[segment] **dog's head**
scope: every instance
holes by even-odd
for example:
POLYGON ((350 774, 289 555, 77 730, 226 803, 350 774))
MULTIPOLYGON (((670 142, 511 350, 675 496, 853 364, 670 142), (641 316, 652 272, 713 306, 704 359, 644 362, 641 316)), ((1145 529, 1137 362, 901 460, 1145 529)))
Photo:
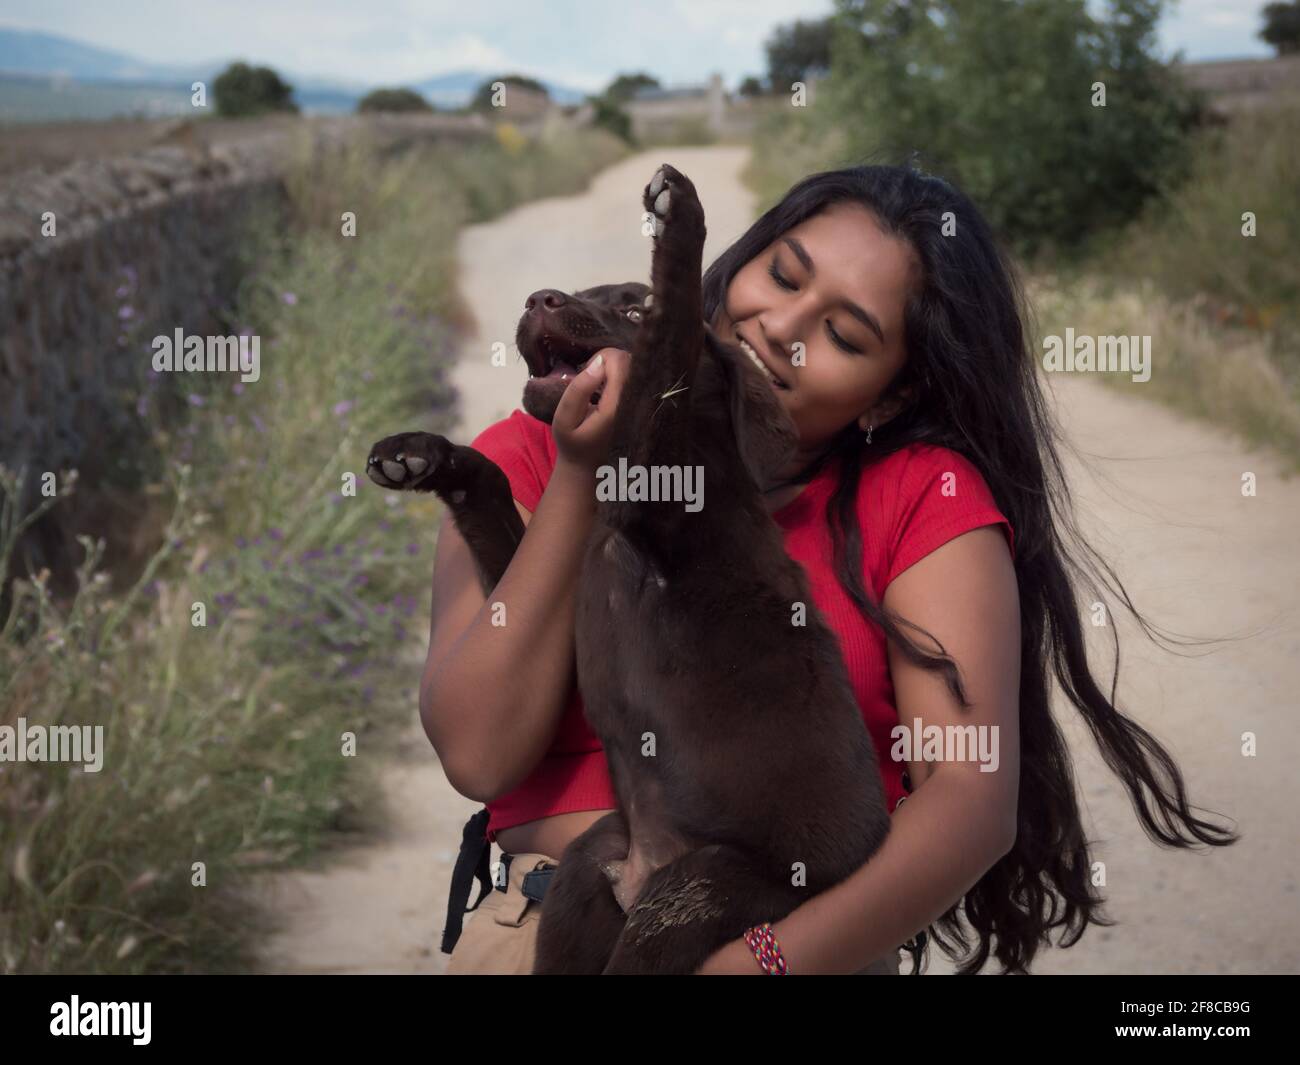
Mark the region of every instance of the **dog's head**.
MULTIPOLYGON (((644 302, 651 290, 645 283, 629 282, 591 287, 572 294, 553 289, 538 290, 528 298, 516 331, 516 344, 531 374, 521 401, 525 412, 549 424, 570 378, 582 370, 597 351, 607 346, 635 351, 637 334, 648 311, 644 302)), ((734 345, 707 329, 706 349, 699 365, 698 396, 701 403, 711 405, 718 416, 729 420, 740 456, 754 480, 761 485, 768 483, 797 447, 798 434, 770 380, 734 345)))
POLYGON ((529 367, 530 377, 523 392, 523 410, 549 424, 570 377, 581 370, 596 352, 606 346, 632 350, 640 323, 646 312, 643 302, 651 289, 645 284, 630 282, 622 284, 600 285, 571 294, 552 289, 541 289, 528 297, 516 331, 516 346, 529 367))

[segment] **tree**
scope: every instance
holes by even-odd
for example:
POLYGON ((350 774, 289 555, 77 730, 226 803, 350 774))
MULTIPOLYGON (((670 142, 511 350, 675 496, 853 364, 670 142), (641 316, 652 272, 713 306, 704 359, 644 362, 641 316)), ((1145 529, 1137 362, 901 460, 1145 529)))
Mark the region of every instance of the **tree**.
POLYGON ((761 82, 758 78, 751 75, 744 78, 738 87, 738 94, 742 96, 751 97, 758 96, 763 93, 763 87, 761 82))
POLYGON ((1200 117, 1199 105, 1169 66, 1155 56, 1155 31, 1165 0, 1111 0, 1107 12, 1094 17, 1086 0, 1034 0, 989 4, 976 0, 839 0, 831 79, 826 87, 827 118, 845 131, 852 156, 900 159, 916 149, 923 169, 953 179, 968 192, 1002 234, 1026 252, 1048 245, 1076 249, 1094 234, 1132 219, 1146 200, 1183 174, 1188 161, 1187 135, 1200 117))
POLYGON ((244 117, 273 112, 298 112, 298 108, 292 99, 292 87, 283 81, 273 69, 264 66, 254 67, 242 62, 236 62, 227 67, 214 83, 214 94, 218 114, 227 117, 244 117))
POLYGON ((510 87, 519 87, 539 93, 549 99, 549 93, 543 84, 535 79, 521 75, 506 75, 487 79, 479 85, 468 105, 469 111, 493 111, 492 102, 494 91, 493 86, 499 82, 507 85, 506 95, 508 100, 510 87))
POLYGON ((357 109, 358 113, 375 112, 430 112, 435 110, 425 98, 411 89, 403 88, 390 89, 382 88, 373 90, 358 102, 357 109))
POLYGON ((603 95, 588 97, 594 109, 591 125, 607 129, 627 143, 632 145, 635 141, 630 114, 620 104, 620 100, 607 92, 603 95))
POLYGON ((659 80, 648 74, 639 72, 635 74, 621 74, 607 87, 603 95, 614 102, 624 103, 633 98, 641 88, 657 88, 661 86, 659 80))
POLYGON ((829 73, 831 61, 831 43, 835 22, 834 16, 822 20, 808 21, 799 20, 791 24, 778 27, 765 45, 767 56, 769 82, 774 92, 788 93, 793 82, 806 80, 810 77, 821 77, 829 73))
POLYGON ((1269 3, 1263 10, 1264 25, 1258 35, 1264 41, 1274 47, 1279 55, 1288 55, 1300 52, 1300 0, 1294 0, 1290 3, 1269 3))

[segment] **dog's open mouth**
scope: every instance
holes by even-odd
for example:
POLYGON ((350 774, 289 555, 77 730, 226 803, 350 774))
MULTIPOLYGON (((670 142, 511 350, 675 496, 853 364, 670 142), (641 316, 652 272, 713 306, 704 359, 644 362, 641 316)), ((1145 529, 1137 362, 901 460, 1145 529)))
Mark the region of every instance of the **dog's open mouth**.
POLYGON ((569 378, 585 367, 598 348, 585 346, 548 334, 543 334, 537 341, 536 352, 541 358, 526 359, 530 369, 530 379, 569 378))
MULTIPOLYGON (((532 342, 521 347, 521 352, 528 366, 530 375, 525 388, 525 396, 548 401, 546 406, 553 406, 567 387, 570 380, 585 368, 597 351, 609 343, 581 342, 544 332, 532 342)), ((599 392, 592 396, 592 403, 599 400, 599 392)))

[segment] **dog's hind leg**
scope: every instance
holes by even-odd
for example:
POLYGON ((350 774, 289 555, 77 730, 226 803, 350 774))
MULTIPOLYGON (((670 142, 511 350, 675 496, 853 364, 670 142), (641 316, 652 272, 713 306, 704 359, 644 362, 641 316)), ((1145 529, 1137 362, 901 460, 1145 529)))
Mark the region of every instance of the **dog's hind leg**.
POLYGON ((773 876, 772 870, 760 871, 744 853, 728 845, 710 845, 688 853, 653 874, 627 916, 626 926, 603 973, 607 975, 644 974, 692 974, 718 949, 741 936, 749 927, 786 917, 800 901, 791 885, 773 876))
POLYGON ((444 437, 419 431, 388 437, 375 444, 367 461, 367 476, 382 487, 403 491, 434 492, 450 509, 457 528, 472 553, 485 594, 490 594, 504 573, 524 533, 525 526, 514 503, 508 478, 495 463, 470 447, 454 445, 444 437))
POLYGON ((605 968, 627 918, 615 898, 606 869, 608 863, 626 859, 631 844, 624 816, 615 810, 596 822, 566 847, 543 900, 537 936, 533 975, 598 975, 605 968))

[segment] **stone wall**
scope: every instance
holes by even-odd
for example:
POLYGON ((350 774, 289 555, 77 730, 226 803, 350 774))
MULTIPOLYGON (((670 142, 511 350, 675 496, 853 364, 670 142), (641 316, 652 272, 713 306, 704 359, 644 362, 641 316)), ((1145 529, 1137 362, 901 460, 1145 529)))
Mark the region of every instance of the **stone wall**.
MULTIPOLYGON (((363 130, 391 151, 418 140, 490 136, 487 123, 461 122, 454 128, 438 116, 352 116, 304 122, 290 133, 282 129, 210 145, 186 122, 167 131, 153 147, 124 156, 83 159, 51 172, 35 168, 0 177, 0 461, 13 471, 27 465, 23 510, 35 503, 41 473, 75 466, 81 474, 75 508, 84 520, 98 487, 130 494, 129 471, 119 460, 140 432, 135 405, 149 369, 148 338, 181 327, 188 334, 210 334, 215 328, 214 312, 230 303, 240 276, 238 237, 253 212, 279 210, 284 203, 283 170, 305 131, 318 151, 342 144, 363 130)), ((61 505, 42 522, 16 566, 43 565, 66 573, 67 555, 80 553, 65 526, 74 515, 61 505)))

